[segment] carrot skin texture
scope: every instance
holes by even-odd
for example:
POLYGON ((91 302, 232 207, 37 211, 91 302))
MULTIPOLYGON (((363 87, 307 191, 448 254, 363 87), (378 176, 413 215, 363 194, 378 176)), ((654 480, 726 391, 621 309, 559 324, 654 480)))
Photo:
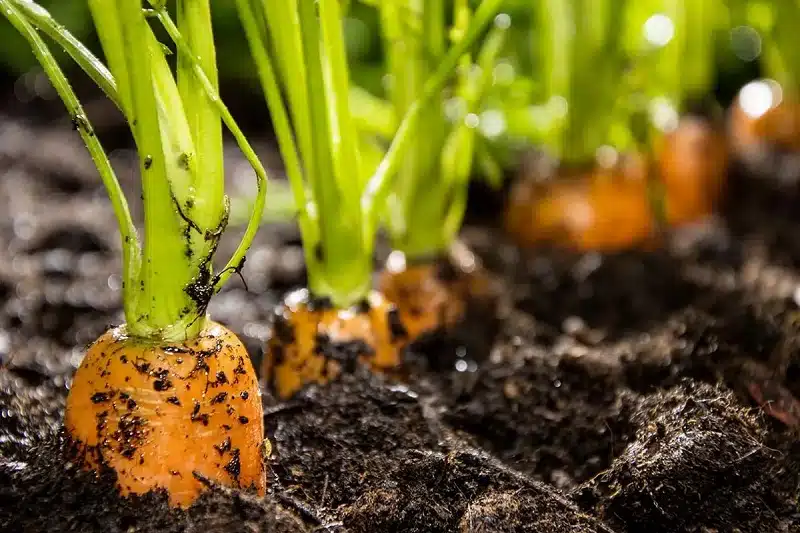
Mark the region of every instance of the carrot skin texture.
POLYGON ((262 409, 257 379, 245 347, 231 331, 217 323, 210 322, 200 336, 185 343, 158 345, 127 337, 122 327, 110 330, 92 344, 75 375, 67 401, 65 424, 76 458, 88 469, 99 470, 110 467, 116 474, 121 495, 142 494, 154 489, 166 489, 172 506, 187 507, 207 488, 195 475, 226 486, 245 489, 252 488, 263 496, 266 482, 263 455, 264 435, 262 409))
POLYGON ((406 344, 408 336, 405 327, 401 322, 396 308, 377 292, 371 292, 363 303, 347 309, 338 309, 326 301, 310 297, 308 291, 302 289, 287 295, 283 303, 274 312, 272 331, 266 345, 262 374, 269 388, 281 399, 291 398, 305 387, 312 384, 324 385, 335 379, 343 372, 352 371, 355 365, 365 365, 377 372, 391 373, 401 366, 402 350, 406 344))
POLYGON ((754 117, 746 113, 739 97, 735 100, 731 107, 730 122, 730 133, 734 150, 739 153, 751 151, 770 150, 778 150, 792 152, 800 152, 800 101, 791 96, 786 96, 781 99, 774 93, 775 104, 766 109, 760 116, 754 117))
POLYGON ((460 254, 448 252, 436 257, 410 262, 399 251, 392 254, 378 277, 378 290, 390 301, 396 305, 411 342, 425 335, 437 332, 447 333, 465 320, 470 306, 475 305, 494 308, 495 295, 488 276, 472 253, 466 251, 460 254))

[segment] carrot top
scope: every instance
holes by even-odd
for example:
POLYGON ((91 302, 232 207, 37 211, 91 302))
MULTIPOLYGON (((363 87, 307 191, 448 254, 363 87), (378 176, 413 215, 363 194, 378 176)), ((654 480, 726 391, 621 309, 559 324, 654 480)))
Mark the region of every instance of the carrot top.
POLYGON ((237 6, 266 97, 291 185, 304 244, 310 289, 315 296, 329 297, 336 306, 345 307, 365 298, 371 287, 372 255, 376 230, 386 197, 396 184, 394 179, 413 137, 420 134, 428 103, 439 95, 464 54, 480 36, 503 0, 484 0, 459 42, 443 55, 413 102, 409 105, 387 152, 371 172, 365 171, 364 156, 349 103, 350 85, 342 28, 343 1, 337 0, 286 0, 279 2, 264 0, 237 0, 237 6))
POLYGON ((140 0, 89 0, 89 6, 108 66, 96 58, 45 10, 30 0, 0 0, 5 17, 26 37, 68 109, 100 173, 115 210, 123 244, 123 296, 128 335, 162 341, 179 341, 195 337, 205 327, 207 302, 233 272, 240 267, 256 231, 265 199, 266 173, 217 94, 216 61, 208 0, 178 0, 176 25, 168 15, 164 3, 151 2, 151 9, 143 9, 140 0), (144 236, 140 241, 118 181, 84 111, 39 32, 53 38, 79 64, 122 111, 130 127, 139 153, 144 209, 144 236), (228 201, 225 195, 221 120, 225 122, 257 173, 258 193, 245 235, 225 268, 215 275, 210 264, 227 223, 228 201), (172 51, 157 39, 148 19, 158 20, 176 46, 178 59, 174 75, 165 57, 172 51))

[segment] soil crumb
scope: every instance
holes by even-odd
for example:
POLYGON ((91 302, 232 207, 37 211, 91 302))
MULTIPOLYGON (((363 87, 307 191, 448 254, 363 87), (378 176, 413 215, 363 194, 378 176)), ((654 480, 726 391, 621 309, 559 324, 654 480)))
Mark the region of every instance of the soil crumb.
POLYGON ((637 426, 635 439, 607 470, 575 491, 584 506, 628 531, 796 531, 797 520, 781 520, 780 515, 786 513, 785 501, 796 489, 798 465, 796 451, 788 463, 782 461, 784 454, 768 445, 764 420, 752 409, 744 408, 728 390, 704 384, 689 383, 643 398, 631 399, 635 409, 631 421, 637 426))

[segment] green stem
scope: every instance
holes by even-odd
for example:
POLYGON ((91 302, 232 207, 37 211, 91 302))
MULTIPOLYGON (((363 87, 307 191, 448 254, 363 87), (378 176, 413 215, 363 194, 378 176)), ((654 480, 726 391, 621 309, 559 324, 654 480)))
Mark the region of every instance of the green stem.
MULTIPOLYGON (((315 175, 306 174, 319 210, 319 228, 321 239, 308 265, 310 290, 316 295, 330 297, 337 306, 345 307, 365 296, 370 286, 369 268, 363 268, 368 260, 358 239, 353 237, 360 227, 361 213, 357 210, 347 209, 346 200, 357 189, 360 178, 356 161, 351 160, 350 177, 343 175, 344 169, 339 161, 345 155, 339 151, 341 141, 336 132, 341 107, 337 101, 348 99, 348 93, 338 94, 333 84, 333 70, 341 68, 341 63, 330 64, 330 58, 322 53, 323 28, 331 23, 318 20, 314 1, 300 0, 298 8, 306 71, 306 91, 310 117, 313 128, 311 132, 315 175)), ((335 14, 330 9, 324 10, 320 2, 320 17, 329 18, 335 14)), ((338 16, 333 23, 342 24, 338 16)))
MULTIPOLYGON (((452 192, 450 202, 441 207, 445 214, 440 232, 443 237, 442 251, 452 243, 461 227, 466 209, 468 181, 472 171, 473 157, 478 142, 476 129, 462 120, 453 131, 445 146, 442 162, 442 181, 447 184, 452 192), (449 153, 450 157, 444 157, 449 153)), ((476 113, 492 83, 494 65, 505 43, 508 26, 503 23, 495 26, 488 35, 478 55, 477 65, 481 76, 467 78, 462 91, 463 97, 466 102, 468 113, 476 113)))
POLYGON ((135 226, 131 217, 123 192, 111 165, 78 99, 49 49, 31 24, 27 21, 23 12, 9 0, 0 0, 0 6, 8 19, 30 44, 35 55, 69 112, 97 168, 111 201, 120 234, 123 253, 123 278, 126 282, 123 287, 123 300, 126 319, 131 321, 135 315, 139 287, 132 280, 137 280, 141 262, 141 252, 135 226))
POLYGON ((306 71, 307 88, 312 117, 316 176, 310 177, 319 208, 319 230, 322 238, 309 266, 309 288, 316 295, 330 297, 336 306, 346 307, 366 297, 371 287, 372 243, 361 242, 362 215, 357 192, 363 189, 356 132, 349 111, 349 78, 345 56, 339 0, 319 0, 319 19, 315 13, 314 2, 301 0, 299 7, 306 71))
POLYGON ((117 84, 110 72, 102 62, 97 58, 76 38, 62 25, 55 20, 45 8, 31 0, 13 0, 17 8, 24 14, 26 18, 63 48, 68 54, 117 106, 121 108, 121 104, 117 91, 117 84))
MULTIPOLYGON (((390 94, 396 115, 402 117, 421 93, 430 74, 430 66, 433 62, 428 47, 438 47, 438 33, 444 39, 444 3, 437 1, 427 3, 417 0, 404 11, 390 1, 382 5, 380 14, 385 47, 389 50, 387 64, 391 79, 390 94), (421 17, 424 33, 410 29, 421 17), (437 22, 442 22, 442 27, 435 27, 437 22)), ((419 184, 436 172, 435 162, 446 132, 444 110, 440 100, 433 99, 422 114, 417 129, 425 135, 417 135, 409 141, 403 163, 399 166, 397 177, 386 201, 386 224, 393 241, 401 241, 409 232, 409 219, 413 216, 414 200, 419 184)))
MULTIPOLYGON (((260 6, 260 19, 265 21, 271 37, 270 43, 276 58, 274 65, 279 78, 283 83, 297 141, 296 149, 302 160, 307 183, 312 184, 317 177, 317 167, 315 150, 313 146, 314 130, 320 126, 312 123, 309 107, 310 106, 302 30, 299 15, 299 0, 287 0, 279 2, 269 2, 269 0, 247 0, 260 6)), ((311 207, 315 220, 321 210, 313 198, 314 203, 311 207)), ((266 53, 267 45, 265 40, 261 52, 266 53)), ((313 97, 320 98, 318 93, 313 97)))
POLYGON ((716 0, 697 0, 699 1, 684 4, 684 43, 681 59, 688 63, 678 74, 679 79, 683 79, 684 92, 691 96, 697 96, 708 92, 713 81, 714 55, 714 37, 716 5, 716 0))
MULTIPOLYGON (((182 103, 195 149, 196 164, 199 171, 192 174, 194 190, 198 193, 193 205, 186 214, 201 228, 215 229, 221 224, 225 206, 222 128, 218 110, 213 106, 208 105, 209 96, 204 86, 206 82, 216 94, 219 88, 216 57, 211 20, 209 0, 177 0, 177 26, 186 46, 179 49, 177 65, 177 81, 180 99, 182 103), (195 74, 195 66, 199 66, 206 79, 202 80, 195 74)), ((205 236, 194 233, 195 246, 202 249, 202 244, 196 241, 203 240, 205 236)), ((161 15, 165 12, 163 7, 157 10, 161 15)))
POLYGON ((397 127, 397 119, 395 110, 390 103, 374 95, 362 88, 354 86, 350 88, 349 95, 351 109, 356 128, 359 132, 373 136, 385 141, 391 139, 397 127))
POLYGON ((371 243, 374 237, 380 211, 387 194, 391 190, 397 170, 405 154, 407 144, 417 135, 417 126, 423 112, 430 101, 439 95, 453 72, 458 65, 463 54, 472 47, 495 16, 504 0, 484 0, 474 13, 472 23, 462 39, 448 51, 432 76, 428 79, 420 96, 409 108, 400 125, 393 141, 377 170, 368 183, 361 200, 365 219, 363 235, 364 240, 371 243))
POLYGON ((445 4, 444 0, 424 0, 423 28, 426 44, 426 50, 429 61, 436 62, 445 54, 446 42, 445 4))
POLYGON ((238 13, 243 26, 266 98, 280 150, 289 180, 298 216, 298 222, 305 244, 304 251, 309 254, 308 248, 314 249, 319 239, 316 216, 317 208, 312 197, 307 195, 298 153, 287 110, 283 100, 275 69, 267 51, 267 47, 260 31, 256 14, 249 0, 236 0, 238 13))
POLYGON ((88 0, 90 11, 98 37, 102 46, 107 66, 116 82, 117 88, 118 104, 128 120, 131 112, 131 86, 127 65, 124 54, 125 49, 122 36, 119 9, 117 5, 107 0, 88 0))
POLYGON ((252 147, 219 96, 212 82, 208 78, 199 61, 195 60, 188 45, 164 8, 157 11, 158 18, 173 41, 189 60, 189 64, 200 83, 200 87, 228 128, 248 161, 251 165, 255 172, 257 183, 257 191, 255 200, 245 232, 232 256, 224 268, 215 278, 213 288, 216 293, 233 273, 239 270, 258 230, 265 205, 266 197, 267 173, 252 147))
MULTIPOLYGON (((159 79, 158 62, 163 53, 146 20, 139 0, 125 0, 117 3, 124 50, 123 54, 130 80, 131 106, 128 120, 132 126, 140 158, 145 221, 144 257, 141 276, 142 290, 138 318, 127 326, 132 335, 162 340, 179 341, 195 337, 205 325, 203 304, 192 300, 186 293, 196 274, 194 259, 187 251, 188 242, 185 233, 192 231, 187 221, 181 220, 178 211, 186 205, 171 181, 177 173, 170 174, 173 161, 167 161, 164 136, 177 133, 169 130, 169 116, 160 112, 165 107, 158 94, 172 80, 159 79)), ((178 109, 170 108, 171 113, 180 113, 178 109)))
POLYGON ((768 37, 768 53, 767 58, 770 63, 768 66, 771 76, 779 82, 785 90, 791 93, 796 93, 800 84, 800 54, 798 50, 796 34, 796 23, 800 10, 797 3, 792 0, 775 0, 774 13, 775 20, 773 30, 768 37))
POLYGON ((329 117, 331 128, 330 137, 332 141, 332 149, 334 177, 339 188, 340 210, 358 212, 360 205, 357 197, 349 193, 355 185, 359 191, 363 186, 361 174, 348 167, 354 163, 360 168, 360 158, 357 133, 350 111, 349 102, 350 93, 349 86, 349 77, 342 25, 342 17, 338 0, 318 0, 319 18, 321 25, 321 42, 324 58, 323 74, 326 80, 325 85, 331 101, 329 117))

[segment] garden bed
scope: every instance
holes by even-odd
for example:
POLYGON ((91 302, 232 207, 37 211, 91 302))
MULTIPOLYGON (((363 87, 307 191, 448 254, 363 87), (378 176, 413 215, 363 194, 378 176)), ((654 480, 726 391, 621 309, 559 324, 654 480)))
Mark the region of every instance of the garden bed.
MULTIPOLYGON (((476 195, 473 222, 463 234, 505 288, 500 334, 491 350, 459 351, 441 342, 410 358, 407 382, 355 374, 325 388, 313 387, 288 403, 265 396, 265 427, 272 446, 266 498, 215 488, 186 512, 170 509, 161 493, 124 500, 116 496, 109 476, 97 481, 65 460, 60 433, 67 387, 85 345, 121 319, 119 249, 112 211, 79 138, 68 127, 30 126, 14 118, 0 121, 0 346, 0 531, 205 531, 468 532, 799 531, 800 448, 796 444, 800 424, 797 291, 800 242, 799 195, 752 176, 734 176, 730 200, 718 229, 663 251, 579 255, 555 251, 520 252, 486 221, 500 219, 483 195, 476 195)), ((287 225, 264 226, 242 272, 248 286, 233 281, 211 304, 212 316, 239 334, 256 360, 260 357, 269 312, 286 289, 305 283, 298 235, 287 225)), ((122 150, 114 159, 122 170, 136 165, 122 150)), ((136 180, 132 170, 119 175, 133 189, 136 180)))

